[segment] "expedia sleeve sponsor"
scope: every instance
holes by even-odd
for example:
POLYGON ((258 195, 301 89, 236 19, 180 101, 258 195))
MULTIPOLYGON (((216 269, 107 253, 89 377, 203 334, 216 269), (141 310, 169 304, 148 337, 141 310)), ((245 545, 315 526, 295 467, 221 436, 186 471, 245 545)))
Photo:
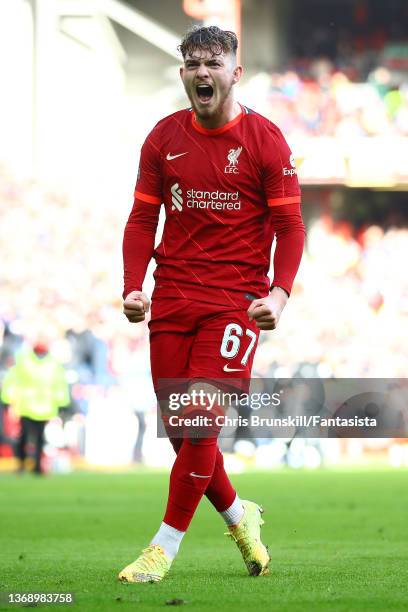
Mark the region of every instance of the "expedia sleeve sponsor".
POLYGON ((294 156, 280 130, 275 126, 269 124, 266 130, 263 151, 263 187, 269 206, 271 201, 274 204, 293 203, 293 198, 296 197, 300 200, 300 187, 298 181, 296 166, 294 156), (291 198, 290 202, 287 198, 291 198))

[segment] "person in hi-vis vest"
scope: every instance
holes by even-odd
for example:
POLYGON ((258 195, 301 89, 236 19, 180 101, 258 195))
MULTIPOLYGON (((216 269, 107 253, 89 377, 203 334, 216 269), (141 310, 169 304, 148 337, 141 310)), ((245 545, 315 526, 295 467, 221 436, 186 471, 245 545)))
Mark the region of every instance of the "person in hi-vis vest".
POLYGON ((33 436, 35 443, 35 466, 34 471, 38 474, 42 473, 41 462, 41 457, 44 444, 44 430, 47 422, 58 414, 59 408, 69 405, 70 401, 69 390, 63 366, 53 358, 45 344, 38 343, 32 348, 26 347, 17 354, 15 365, 7 372, 3 381, 1 398, 4 403, 11 405, 21 420, 21 430, 16 449, 16 453, 19 460, 19 471, 23 471, 26 454, 26 446, 29 435, 33 436))

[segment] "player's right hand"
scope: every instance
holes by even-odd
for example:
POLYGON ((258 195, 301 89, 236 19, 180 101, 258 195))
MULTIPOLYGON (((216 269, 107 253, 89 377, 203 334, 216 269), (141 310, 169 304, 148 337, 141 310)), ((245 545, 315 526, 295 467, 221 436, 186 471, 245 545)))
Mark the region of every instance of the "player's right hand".
POLYGON ((129 322, 133 323, 137 323, 145 320, 145 314, 149 311, 150 307, 150 301, 146 294, 140 291, 131 291, 126 297, 124 301, 123 307, 123 311, 129 322))

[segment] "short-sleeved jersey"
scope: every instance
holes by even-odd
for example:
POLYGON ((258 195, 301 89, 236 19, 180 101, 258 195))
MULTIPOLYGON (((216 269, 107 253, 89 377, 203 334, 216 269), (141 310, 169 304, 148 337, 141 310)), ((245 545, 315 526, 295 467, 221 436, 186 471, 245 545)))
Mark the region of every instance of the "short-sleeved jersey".
POLYGON ((157 264, 155 295, 166 295, 170 289, 175 296, 201 299, 205 294, 218 303, 225 303, 231 295, 261 297, 268 294, 270 282, 267 275, 270 267, 270 254, 274 233, 271 210, 279 205, 300 203, 300 191, 293 156, 280 130, 266 118, 245 107, 241 107, 241 114, 219 129, 205 129, 197 121, 193 112, 187 109, 175 113, 160 121, 150 133, 142 148, 135 198, 154 206, 164 203, 166 216, 162 239, 154 253, 157 264))

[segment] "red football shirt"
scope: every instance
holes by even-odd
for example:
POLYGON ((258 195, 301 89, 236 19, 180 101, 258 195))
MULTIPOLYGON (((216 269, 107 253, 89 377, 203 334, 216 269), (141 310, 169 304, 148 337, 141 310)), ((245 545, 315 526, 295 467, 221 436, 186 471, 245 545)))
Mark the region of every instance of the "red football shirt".
POLYGON ((125 297, 131 290, 140 289, 151 253, 142 252, 139 257, 132 257, 128 252, 143 249, 143 238, 155 231, 160 204, 165 203, 166 218, 161 242, 153 254, 157 262, 154 296, 184 297, 219 303, 248 304, 248 298, 268 295, 270 285, 268 275, 272 242, 278 226, 282 235, 290 234, 288 246, 277 262, 282 272, 275 270, 274 284, 282 286, 289 294, 300 259, 303 246, 304 229, 300 213, 300 191, 293 156, 280 130, 266 118, 243 106, 241 114, 221 128, 208 130, 199 125, 191 109, 179 111, 160 121, 150 133, 142 148, 133 210, 129 219, 124 242, 125 270, 125 297), (291 274, 285 275, 285 260, 291 260, 291 274), (132 240, 132 229, 136 232, 132 240))

